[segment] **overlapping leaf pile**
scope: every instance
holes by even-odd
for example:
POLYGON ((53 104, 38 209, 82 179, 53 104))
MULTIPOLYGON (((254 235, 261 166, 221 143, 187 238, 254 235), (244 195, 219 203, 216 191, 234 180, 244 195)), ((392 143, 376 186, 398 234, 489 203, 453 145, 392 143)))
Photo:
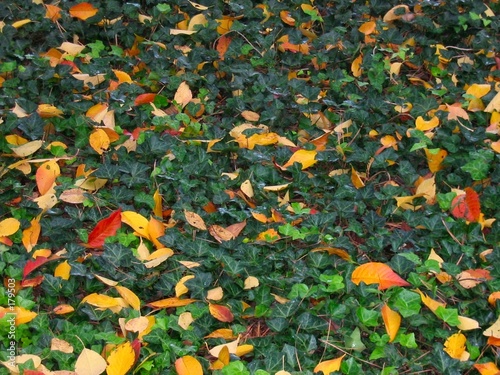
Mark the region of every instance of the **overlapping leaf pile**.
MULTIPOLYGON (((15 299, 17 354, 15 367, 3 350, 1 374, 281 374, 330 374, 465 373, 498 374, 495 361, 500 345, 499 191, 500 107, 499 3, 444 1, 411 3, 334 1, 196 2, 121 1, 58 2, 23 0, 0 5, 0 196, 0 268, 5 280, 0 295, 0 325, 9 331, 10 300, 15 299)), ((2 347, 13 345, 2 336, 2 347)))

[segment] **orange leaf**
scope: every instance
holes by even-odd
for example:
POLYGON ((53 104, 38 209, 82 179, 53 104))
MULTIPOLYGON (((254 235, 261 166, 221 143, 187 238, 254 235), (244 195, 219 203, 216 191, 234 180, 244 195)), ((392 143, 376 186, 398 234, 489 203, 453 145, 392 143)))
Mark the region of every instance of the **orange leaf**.
POLYGON ((108 366, 106 367, 106 371, 107 375, 123 375, 127 374, 132 367, 135 361, 135 353, 130 342, 126 341, 115 348, 107 358, 108 366))
POLYGON ((134 105, 137 106, 145 104, 152 103, 154 100, 157 94, 153 93, 145 93, 137 96, 134 102, 134 105))
POLYGON ((324 375, 328 375, 333 372, 341 370, 340 369, 341 364, 343 357, 344 359, 345 353, 343 356, 333 359, 321 362, 314 368, 314 373, 322 371, 324 375))
POLYGON ((97 14, 98 10, 97 8, 96 8, 91 4, 87 2, 83 2, 73 6, 69 10, 70 15, 81 20, 85 20, 97 14))
POLYGON ((500 299, 500 291, 496 291, 496 292, 491 293, 488 298, 488 302, 495 307, 496 301, 500 299))
POLYGON ((457 120, 457 122, 459 118, 462 118, 468 120, 469 116, 467 112, 462 108, 462 104, 460 103, 455 103, 451 105, 446 104, 449 113, 448 114, 447 119, 450 120, 457 120))
POLYGON ((466 341, 466 337, 461 333, 457 333, 452 335, 445 341, 444 346, 444 351, 453 358, 461 361, 465 361, 469 359, 470 355, 466 350, 466 346, 465 345, 466 341))
POLYGON ((73 312, 74 310, 74 309, 71 305, 65 304, 61 304, 57 306, 52 310, 54 314, 59 315, 61 315, 73 312))
POLYGON ((44 5, 46 8, 46 13, 45 18, 49 18, 51 21, 55 22, 62 17, 60 13, 62 8, 56 7, 58 6, 48 4, 44 4, 44 5))
POLYGON ((27 252, 31 252, 34 246, 37 244, 41 230, 41 227, 39 221, 39 217, 36 218, 32 220, 31 221, 31 225, 23 231, 22 242, 27 251, 27 252))
POLYGON ((201 365, 197 359, 191 356, 187 355, 180 358, 175 361, 175 368, 178 375, 203 375, 203 370, 201 365))
POLYGON ((231 322, 235 319, 231 311, 228 307, 221 305, 213 304, 209 304, 209 310, 212 316, 218 320, 222 322, 231 322))
POLYGON ((49 192, 53 187, 55 183, 56 178, 60 175, 60 170, 59 166, 55 160, 49 160, 41 165, 37 170, 36 175, 36 180, 37 186, 39 191, 42 196, 49 192))
POLYGON ((398 275, 386 264, 377 262, 371 262, 358 266, 353 272, 351 278, 352 282, 358 286, 361 281, 368 285, 378 283, 379 285, 379 290, 383 290, 393 286, 409 286, 410 284, 398 275))
POLYGON ((97 224, 89 235, 87 244, 84 246, 91 248, 99 248, 103 246, 105 242, 106 238, 110 237, 115 235, 117 231, 121 226, 121 208, 111 213, 109 217, 98 222, 97 224))
POLYGON ((466 195, 465 197, 465 201, 469 211, 469 216, 467 220, 472 221, 477 221, 479 218, 481 213, 479 197, 477 193, 474 189, 473 189, 469 187, 465 188, 465 190, 466 195))
POLYGON ((441 149, 432 149, 430 150, 426 148, 424 150, 426 155, 429 168, 430 172, 434 173, 442 169, 443 169, 442 163, 448 154, 447 150, 441 149))
POLYGON ((175 290, 176 297, 180 297, 185 294, 189 291, 188 287, 185 286, 185 282, 187 281, 195 278, 195 275, 187 275, 183 277, 176 283, 175 290))
POLYGON ((355 58, 351 64, 351 71, 353 76, 357 78, 361 76, 363 72, 362 66, 363 56, 361 53, 356 59, 355 58))
POLYGON ((348 252, 344 250, 339 248, 329 247, 318 247, 313 249, 312 248, 311 252, 328 251, 329 255, 336 255, 340 257, 342 259, 347 261, 352 262, 352 259, 348 252))
POLYGON ((89 139, 89 143, 92 148, 100 155, 101 155, 106 151, 108 150, 111 142, 109 137, 107 133, 102 129, 96 129, 90 134, 89 139))
POLYGON ((359 189, 365 186, 364 182, 362 180, 360 174, 353 168, 355 167, 351 167, 351 181, 356 189, 359 189))
POLYGON ((395 338, 400 327, 401 321, 401 315, 397 312, 390 309, 388 305, 384 304, 381 311, 382 316, 385 326, 387 332, 390 338, 389 342, 392 342, 395 338))
POLYGON ((232 40, 229 36, 225 35, 222 35, 218 40, 216 48, 219 54, 219 58, 220 60, 224 60, 224 56, 232 40))
POLYGON ((496 375, 500 374, 500 371, 496 365, 492 362, 487 362, 489 363, 478 364, 474 364, 473 367, 482 375, 496 375))
POLYGON ((456 276, 456 278, 460 285, 465 288, 468 289, 472 288, 485 281, 492 279, 490 274, 488 270, 482 269, 469 269, 464 271, 463 271, 456 276))
POLYGON ((182 299, 175 297, 170 297, 172 298, 168 298, 149 303, 148 306, 154 308, 158 309, 163 308, 180 307, 185 306, 197 301, 196 299, 182 299))
POLYGON ((88 109, 85 115, 97 123, 100 123, 104 118, 108 111, 108 105, 104 103, 98 103, 88 109))

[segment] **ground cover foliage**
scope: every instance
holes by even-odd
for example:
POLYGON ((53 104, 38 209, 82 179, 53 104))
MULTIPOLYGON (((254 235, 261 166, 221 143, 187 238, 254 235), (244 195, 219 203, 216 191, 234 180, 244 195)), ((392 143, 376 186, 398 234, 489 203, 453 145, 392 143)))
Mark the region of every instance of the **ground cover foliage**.
POLYGON ((401 4, 395 1, 211 1, 129 2, 94 0, 89 3, 20 0, 0 3, 0 194, 0 270, 4 278, 0 293, 2 333, 15 331, 16 367, 9 364, 11 338, 2 334, 1 373, 146 374, 312 374, 499 373, 496 364, 500 342, 499 210, 500 59, 498 52, 500 6, 497 1, 417 1, 401 4), (15 328, 8 321, 16 313, 15 328))

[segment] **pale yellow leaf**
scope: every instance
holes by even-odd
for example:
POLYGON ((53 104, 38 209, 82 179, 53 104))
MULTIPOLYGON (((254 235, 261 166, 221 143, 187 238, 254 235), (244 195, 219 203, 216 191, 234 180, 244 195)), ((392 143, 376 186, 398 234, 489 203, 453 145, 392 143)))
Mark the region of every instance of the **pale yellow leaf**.
POLYGON ((187 222, 194 227, 201 230, 207 230, 206 224, 205 223, 201 216, 194 212, 184 210, 185 217, 187 222))
POLYGON ((148 328, 149 324, 149 320, 147 317, 141 316, 140 317, 129 319, 125 324, 125 329, 130 332, 135 332, 140 333, 144 331, 148 328))
POLYGON ((191 324, 194 320, 193 316, 192 316, 191 312, 184 312, 179 315, 178 322, 179 326, 185 330, 187 330, 191 324))
POLYGON ((484 330, 483 334, 484 336, 493 337, 499 339, 500 339, 500 315, 497 319, 491 326, 484 330))
POLYGON ((248 276, 245 280, 244 283, 244 289, 247 290, 255 288, 259 286, 259 281, 256 277, 252 276, 248 276))
POLYGON ((458 316, 458 321, 459 319, 460 323, 457 327, 459 329, 463 331, 478 329, 480 328, 479 323, 477 320, 463 316, 458 316))
POLYGON ((69 203, 76 204, 80 204, 84 202, 86 198, 84 190, 80 188, 74 188, 66 190, 65 190, 60 194, 59 199, 64 202, 69 203))
POLYGON ((34 153, 39 150, 42 146, 43 145, 43 141, 39 140, 35 141, 32 141, 21 145, 16 147, 11 147, 12 150, 17 156, 24 157, 28 156, 34 153))
POLYGON ((179 86, 176 92, 174 97, 174 101, 182 107, 184 107, 192 100, 193 96, 191 91, 188 85, 184 80, 179 86))
POLYGON ((209 300, 217 301, 222 299, 223 297, 223 290, 221 287, 217 287, 207 291, 207 297, 205 297, 209 300))
POLYGON ((498 92, 489 103, 485 109, 484 108, 484 112, 490 112, 490 113, 494 111, 500 112, 500 92, 498 92))
POLYGON ((183 277, 177 282, 177 283, 175 287, 175 293, 176 297, 179 297, 185 294, 189 291, 188 287, 186 287, 184 283, 187 281, 195 278, 195 275, 188 275, 183 277))
POLYGON ((260 117, 261 116, 257 113, 252 111, 246 110, 241 113, 241 114, 244 119, 248 121, 255 122, 259 121, 260 117))
POLYGON ((80 354, 76 362, 75 367, 75 371, 77 374, 94 375, 99 375, 104 372, 107 366, 105 359, 95 351, 85 348, 84 348, 80 354))
POLYGON ((240 186, 241 191, 248 197, 251 198, 254 196, 254 193, 252 185, 250 181, 248 179, 244 181, 240 186))
POLYGON ((74 349, 72 345, 68 342, 64 340, 54 337, 51 341, 51 345, 50 350, 53 351, 58 351, 69 354, 73 353, 74 349))

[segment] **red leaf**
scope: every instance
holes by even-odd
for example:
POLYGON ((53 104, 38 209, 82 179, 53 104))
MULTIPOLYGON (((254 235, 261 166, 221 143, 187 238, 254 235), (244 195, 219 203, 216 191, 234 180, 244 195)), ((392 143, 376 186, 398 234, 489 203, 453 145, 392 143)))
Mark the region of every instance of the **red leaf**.
POLYGON ((36 370, 25 369, 23 372, 24 375, 44 375, 44 372, 36 370))
POLYGON ((480 206, 479 196, 475 190, 469 187, 468 187, 466 188, 465 189, 466 195, 465 200, 469 210, 469 216, 465 218, 469 221, 476 221, 479 219, 481 211, 480 206))
POLYGON ((478 220, 480 216, 480 203, 478 194, 471 188, 467 187, 465 190, 465 194, 458 195, 453 199, 451 207, 451 211, 452 215, 456 218, 461 218, 471 222, 474 222, 478 220))
POLYGON ((57 258, 37 257, 36 259, 32 259, 28 260, 23 270, 23 279, 25 279, 27 275, 39 267, 51 260, 55 259, 57 258))
POLYGON ((135 360, 137 363, 137 359, 138 361, 140 355, 141 343, 139 339, 135 339, 131 344, 135 354, 135 360))
POLYGON ((145 93, 137 96, 134 102, 134 105, 137 106, 144 104, 147 104, 153 102, 156 96, 156 94, 154 93, 145 93))
POLYGON ((98 222, 95 227, 89 235, 87 244, 82 244, 86 247, 91 248, 99 248, 103 246, 105 242, 106 238, 110 237, 115 235, 117 231, 121 226, 121 208, 112 213, 109 217, 98 222))
POLYGON ((43 282, 44 278, 44 276, 43 275, 39 275, 34 278, 28 279, 23 279, 21 283, 22 288, 30 287, 34 287, 39 285, 43 282))
POLYGON ((209 310, 211 315, 218 320, 222 322, 231 322, 235 319, 231 311, 228 307, 221 305, 213 304, 209 304, 209 310))

